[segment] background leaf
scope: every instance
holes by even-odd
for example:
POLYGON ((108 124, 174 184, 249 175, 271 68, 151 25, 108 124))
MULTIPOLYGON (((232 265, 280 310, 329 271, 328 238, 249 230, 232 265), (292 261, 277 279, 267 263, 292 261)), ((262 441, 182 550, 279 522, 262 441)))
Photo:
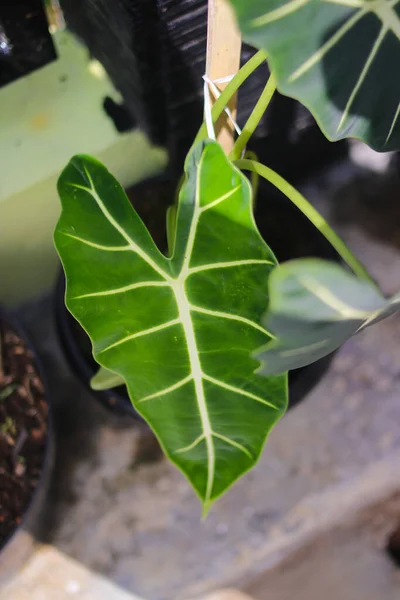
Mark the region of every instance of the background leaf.
POLYGON ((241 475, 255 464, 262 450, 267 434, 283 413, 287 404, 287 380, 285 374, 266 378, 254 373, 259 363, 251 356, 257 348, 272 339, 260 323, 267 301, 267 278, 276 261, 255 226, 252 210, 251 188, 247 179, 229 162, 218 143, 207 141, 195 147, 186 161, 186 178, 180 193, 175 232, 174 254, 170 259, 160 253, 120 186, 101 164, 89 157, 74 157, 60 177, 59 188, 63 211, 55 233, 55 242, 66 272, 68 308, 90 335, 96 360, 104 367, 122 376, 126 383, 132 402, 157 435, 167 455, 187 476, 203 502, 205 509, 241 475))
POLYGON ((256 354, 262 363, 259 372, 265 374, 279 373, 307 365, 332 352, 358 331, 394 313, 400 306, 399 294, 387 301, 373 284, 355 277, 335 263, 313 259, 299 259, 285 263, 274 270, 270 277, 269 289, 270 299, 269 309, 264 319, 264 324, 277 338, 273 343, 260 349, 256 354))
POLYGON ((119 375, 105 368, 100 366, 100 367, 96 374, 91 378, 90 385, 93 390, 108 390, 114 387, 126 384, 125 383, 124 379, 119 375))
POLYGON ((346 137, 355 137, 364 141, 376 150, 386 151, 400 149, 400 0, 231 0, 237 14, 240 27, 246 41, 267 51, 269 62, 278 82, 278 89, 284 94, 296 98, 310 110, 329 139, 336 140, 346 137))

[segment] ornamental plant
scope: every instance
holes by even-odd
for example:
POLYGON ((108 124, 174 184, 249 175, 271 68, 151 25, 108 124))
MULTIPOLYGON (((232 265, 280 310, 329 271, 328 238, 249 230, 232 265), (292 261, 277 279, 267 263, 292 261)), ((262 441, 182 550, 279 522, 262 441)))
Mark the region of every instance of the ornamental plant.
POLYGON ((400 295, 386 300, 364 267, 306 199, 278 174, 246 153, 246 145, 268 106, 275 89, 299 100, 311 111, 329 140, 355 136, 380 152, 400 148, 400 82, 396 68, 400 61, 400 0, 231 0, 244 38, 260 51, 237 73, 214 104, 211 117, 215 123, 246 78, 267 59, 271 74, 260 98, 228 157, 217 141, 210 139, 203 124, 188 155, 177 202, 167 214, 168 254, 160 252, 118 182, 97 160, 88 156, 74 156, 59 178, 58 188, 63 210, 55 232, 55 243, 66 273, 66 305, 92 340, 94 357, 101 367, 93 386, 104 387, 125 383, 134 407, 152 428, 168 458, 186 475, 202 502, 205 510, 258 460, 269 432, 287 408, 287 371, 308 364, 333 351, 355 333, 398 310, 400 295), (330 242, 342 259, 342 265, 316 259, 297 259, 278 266, 273 253, 258 231, 253 216, 254 187, 262 176, 286 195, 330 242))

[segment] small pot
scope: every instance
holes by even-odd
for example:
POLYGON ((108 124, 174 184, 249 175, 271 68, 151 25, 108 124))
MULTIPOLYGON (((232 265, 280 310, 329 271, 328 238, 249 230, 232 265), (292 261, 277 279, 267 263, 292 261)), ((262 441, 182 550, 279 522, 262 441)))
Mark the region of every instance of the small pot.
MULTIPOLYGON (((38 407, 38 396, 44 400, 46 407, 44 419, 45 427, 45 440, 38 453, 38 460, 35 464, 35 473, 40 472, 36 488, 31 491, 24 508, 21 510, 20 521, 2 540, 0 537, 0 588, 13 577, 18 570, 26 561, 34 548, 35 540, 41 537, 44 513, 45 500, 47 496, 52 470, 54 454, 54 442, 48 391, 42 368, 36 353, 19 322, 0 308, 0 321, 3 327, 6 326, 8 332, 15 333, 22 342, 24 347, 29 350, 32 357, 28 363, 34 367, 33 375, 38 378, 44 391, 39 393, 35 387, 31 391, 31 397, 34 401, 34 407, 38 407)), ((6 363, 6 349, 3 345, 3 364, 6 363)), ((32 442, 33 436, 24 443, 32 442)), ((0 490, 2 478, 0 474, 0 490)), ((27 485, 27 481, 23 481, 23 485, 27 485)), ((20 451, 23 456, 23 446, 20 451)), ((15 381, 20 382, 20 377, 15 381)), ((25 370, 25 375, 29 372, 25 370)))
MULTIPOLYGON (((259 230, 274 252, 280 262, 294 258, 310 256, 339 261, 336 251, 332 247, 307 219, 286 197, 265 181, 260 181, 255 213, 256 220, 259 230)), ((60 272, 55 291, 54 301, 57 330, 65 356, 73 372, 102 404, 116 413, 141 418, 134 410, 124 385, 111 390, 95 391, 90 388, 90 381, 97 371, 98 366, 93 357, 89 338, 66 308, 64 303, 65 287, 64 273, 60 272)), ((158 176, 126 190, 135 208, 152 234, 155 241, 160 248, 166 248, 165 225, 166 211, 174 195, 175 183, 165 176, 158 176)), ((305 367, 289 372, 289 409, 300 403, 320 380, 329 367, 333 354, 305 367)))

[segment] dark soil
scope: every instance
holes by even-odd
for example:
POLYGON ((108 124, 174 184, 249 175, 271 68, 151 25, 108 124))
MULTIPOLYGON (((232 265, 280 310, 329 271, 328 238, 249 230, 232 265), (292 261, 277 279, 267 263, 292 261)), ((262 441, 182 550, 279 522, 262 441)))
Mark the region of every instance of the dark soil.
POLYGON ((31 500, 37 486, 42 470, 46 447, 47 431, 47 405, 44 395, 44 388, 32 353, 18 333, 7 323, 3 321, 0 325, 0 496, 0 547, 18 526, 31 500))

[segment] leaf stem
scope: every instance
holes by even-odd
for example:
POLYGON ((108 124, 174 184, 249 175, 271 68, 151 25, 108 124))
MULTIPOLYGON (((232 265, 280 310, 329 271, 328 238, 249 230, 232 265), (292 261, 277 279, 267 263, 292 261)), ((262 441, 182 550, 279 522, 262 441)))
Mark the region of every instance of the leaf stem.
POLYGON ((270 168, 256 161, 248 159, 235 160, 235 165, 242 170, 245 170, 256 173, 271 183, 287 197, 310 221, 331 244, 345 262, 359 278, 366 280, 376 285, 376 283, 363 265, 352 253, 345 243, 335 232, 315 208, 291 185, 282 177, 270 168))
POLYGON ((276 91, 276 81, 274 75, 271 73, 266 85, 257 103, 247 121, 240 136, 237 139, 230 155, 231 160, 235 160, 240 159, 248 142, 255 130, 268 107, 275 91, 276 91))
MULTIPOLYGON (((266 55, 264 51, 260 50, 248 61, 245 64, 232 79, 215 102, 212 111, 212 118, 214 123, 216 122, 223 112, 226 106, 246 79, 266 60, 266 55)), ((207 138, 207 128, 205 123, 203 123, 194 141, 195 144, 207 138)))

